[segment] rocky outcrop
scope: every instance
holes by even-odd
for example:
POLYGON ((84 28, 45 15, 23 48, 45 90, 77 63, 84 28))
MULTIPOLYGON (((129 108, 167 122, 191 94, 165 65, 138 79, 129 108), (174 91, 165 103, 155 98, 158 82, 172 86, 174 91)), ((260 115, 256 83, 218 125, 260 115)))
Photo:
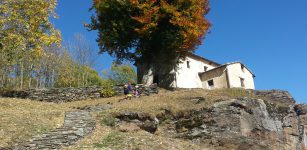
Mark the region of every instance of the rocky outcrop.
POLYGON ((288 91, 278 90, 265 90, 259 91, 261 90, 256 90, 255 92, 254 90, 254 94, 257 96, 260 96, 265 98, 269 98, 271 100, 278 102, 291 104, 295 104, 295 100, 288 91))
POLYGON ((215 103, 211 108, 206 108, 198 110, 193 110, 172 114, 170 110, 166 110, 157 117, 162 122, 166 120, 172 120, 164 130, 164 133, 173 133, 173 137, 179 137, 192 140, 204 144, 213 149, 219 149, 227 147, 231 147, 234 149, 270 149, 301 150, 305 149, 307 142, 307 115, 297 114, 293 106, 283 106, 272 103, 269 104, 263 100, 259 99, 244 98, 240 99, 233 99, 215 103), (287 109, 283 108, 278 107, 287 107, 287 109))
POLYGON ((144 113, 127 112, 123 112, 123 113, 114 114, 115 118, 119 119, 118 120, 117 126, 120 128, 118 129, 123 131, 124 128, 128 130, 128 126, 127 126, 128 124, 130 128, 133 126, 138 126, 139 128, 151 133, 155 133, 157 129, 159 124, 159 120, 155 117, 151 115, 144 113))

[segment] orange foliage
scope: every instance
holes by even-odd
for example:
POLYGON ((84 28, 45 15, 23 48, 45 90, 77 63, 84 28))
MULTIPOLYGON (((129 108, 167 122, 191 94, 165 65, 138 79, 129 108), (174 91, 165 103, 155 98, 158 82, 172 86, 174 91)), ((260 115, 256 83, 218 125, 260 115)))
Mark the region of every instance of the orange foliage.
POLYGON ((194 49, 196 45, 200 45, 204 36, 210 27, 210 23, 206 20, 204 16, 208 13, 209 7, 208 0, 191 0, 189 1, 193 7, 189 7, 186 9, 181 9, 180 6, 186 5, 187 0, 178 0, 172 3, 168 3, 167 0, 148 0, 142 3, 138 0, 128 0, 132 5, 138 8, 142 12, 140 15, 131 17, 140 23, 143 24, 142 28, 136 28, 135 31, 142 34, 145 34, 152 29, 156 27, 159 21, 160 20, 156 18, 161 18, 165 16, 165 14, 161 13, 161 9, 171 16, 170 23, 181 28, 182 28, 181 34, 184 38, 184 42, 177 51, 179 52, 194 49), (174 5, 175 2, 178 5, 174 5))
POLYGON ((145 59, 152 58, 154 61, 162 58, 175 60, 179 57, 183 57, 188 53, 193 52, 197 46, 201 45, 202 41, 210 27, 210 23, 205 17, 209 10, 209 0, 93 0, 97 15, 92 24, 94 30, 98 29, 101 33, 98 41, 99 41, 101 52, 107 52, 119 58, 138 59, 143 57, 145 59))

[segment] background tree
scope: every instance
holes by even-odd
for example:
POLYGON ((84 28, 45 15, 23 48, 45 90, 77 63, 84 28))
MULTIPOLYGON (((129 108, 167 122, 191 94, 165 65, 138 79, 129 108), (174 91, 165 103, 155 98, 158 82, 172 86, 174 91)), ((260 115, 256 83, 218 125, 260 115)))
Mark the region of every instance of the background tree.
POLYGON ((92 67, 95 63, 97 59, 97 52, 96 50, 86 38, 83 34, 79 33, 77 33, 74 35, 74 39, 73 41, 69 43, 69 48, 75 61, 80 64, 85 66, 92 67))
MULTIPOLYGON (((87 65, 83 65, 81 64, 73 58, 74 52, 65 47, 63 47, 55 51, 53 49, 53 54, 54 58, 51 60, 52 62, 48 62, 49 66, 53 70, 49 69, 49 70, 52 75, 49 81, 53 81, 51 83, 56 87, 80 87, 98 85, 100 86, 103 82, 101 77, 99 76, 98 72, 87 65), (57 60, 55 64, 52 60, 57 60), (53 67, 50 66, 52 64, 53 67)), ((76 47, 73 44, 72 47, 76 47)), ((50 85, 46 86, 50 88, 50 85)))
POLYGON ((135 61, 143 63, 152 64, 157 68, 164 68, 167 66, 174 67, 180 58, 184 58, 189 53, 193 52, 201 43, 211 24, 205 19, 205 16, 209 10, 208 0, 94 0, 93 5, 96 15, 92 17, 92 23, 87 27, 91 30, 98 30, 99 36, 97 40, 100 48, 101 53, 106 52, 115 57, 120 61, 125 60, 135 61))
POLYGON ((129 82, 136 83, 136 79, 137 77, 133 67, 132 66, 128 64, 120 65, 114 63, 110 69, 111 70, 105 70, 104 69, 103 74, 107 80, 112 81, 110 82, 114 85, 120 85, 127 84, 129 82))
POLYGON ((71 45, 72 49, 61 46, 61 40, 60 31, 55 29, 53 25, 49 22, 51 18, 57 18, 54 10, 57 4, 57 0, 1 0, 0 3, 0 90, 4 88, 16 89, 35 88, 69 87, 100 85, 102 84, 102 79, 95 70, 91 68, 96 57, 93 53, 93 49, 84 37, 80 35, 76 39, 71 45))
POLYGON ((53 44, 60 44, 61 41, 60 32, 53 27, 49 20, 51 17, 56 18, 54 11, 57 4, 57 0, 43 0, 39 1, 35 0, 1 0, 0 3, 0 51, 3 65, 1 65, 1 86, 7 86, 23 88, 25 85, 26 76, 25 75, 31 67, 32 62, 43 56, 44 51, 44 47, 47 47, 53 44))
POLYGON ((77 33, 76 35, 75 33, 74 40, 71 42, 69 42, 67 47, 72 55, 72 57, 76 63, 80 64, 76 66, 75 66, 78 71, 79 69, 77 78, 78 82, 78 86, 86 86, 88 85, 88 81, 85 79, 88 79, 89 75, 89 72, 83 72, 80 70, 84 70, 84 66, 86 66, 89 68, 93 67, 94 64, 97 59, 97 54, 98 52, 96 50, 85 37, 85 36, 79 33, 77 33))

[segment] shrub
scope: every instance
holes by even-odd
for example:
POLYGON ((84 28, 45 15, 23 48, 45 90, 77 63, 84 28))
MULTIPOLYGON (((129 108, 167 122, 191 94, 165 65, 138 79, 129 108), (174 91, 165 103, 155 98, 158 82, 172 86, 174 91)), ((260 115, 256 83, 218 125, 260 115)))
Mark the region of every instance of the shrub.
POLYGON ((116 121, 115 117, 111 114, 105 113, 101 113, 99 117, 101 117, 102 118, 100 122, 101 124, 113 127, 114 126, 116 125, 116 121))
POLYGON ((106 98, 114 96, 116 94, 114 90, 113 91, 113 86, 111 81, 107 80, 106 80, 102 82, 102 88, 103 88, 100 94, 102 98, 103 97, 106 98))

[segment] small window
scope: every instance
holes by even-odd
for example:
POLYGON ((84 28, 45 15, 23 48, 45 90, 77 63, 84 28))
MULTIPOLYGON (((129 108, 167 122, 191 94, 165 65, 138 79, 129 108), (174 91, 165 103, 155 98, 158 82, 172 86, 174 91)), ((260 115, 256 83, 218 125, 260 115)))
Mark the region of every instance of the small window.
POLYGON ((213 87, 214 85, 214 81, 213 80, 209 80, 208 82, 208 86, 213 87))
POLYGON ((208 68, 209 67, 204 66, 204 72, 206 72, 208 68))
POLYGON ((241 64, 241 69, 243 73, 245 68, 244 65, 241 64))
POLYGON ((244 78, 240 78, 241 86, 243 88, 245 88, 245 79, 244 78))
POLYGON ((187 61, 187 68, 190 68, 190 61, 187 61))

